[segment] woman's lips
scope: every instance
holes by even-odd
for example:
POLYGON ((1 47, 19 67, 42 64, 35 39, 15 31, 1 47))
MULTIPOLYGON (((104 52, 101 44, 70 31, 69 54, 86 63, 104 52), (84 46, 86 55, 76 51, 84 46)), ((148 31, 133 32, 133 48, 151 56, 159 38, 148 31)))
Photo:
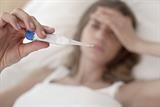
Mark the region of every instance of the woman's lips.
POLYGON ((94 45, 94 49, 99 52, 104 52, 104 48, 103 50, 102 46, 95 44, 94 45))

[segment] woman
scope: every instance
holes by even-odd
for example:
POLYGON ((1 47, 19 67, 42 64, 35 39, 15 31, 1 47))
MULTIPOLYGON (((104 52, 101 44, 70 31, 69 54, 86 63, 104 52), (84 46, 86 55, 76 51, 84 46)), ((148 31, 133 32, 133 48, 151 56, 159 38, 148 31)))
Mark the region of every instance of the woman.
MULTIPOLYGON (((100 102, 98 99, 106 98, 105 101, 106 102, 109 95, 115 99, 125 106, 137 106, 144 107, 140 104, 149 104, 148 100, 144 98, 147 94, 141 93, 137 94, 136 100, 134 95, 141 90, 144 91, 143 87, 147 88, 156 84, 156 82, 152 83, 148 82, 137 82, 129 83, 133 80, 131 75, 131 71, 135 64, 138 63, 138 59, 139 59, 137 55, 126 50, 122 45, 124 45, 128 50, 133 49, 127 47, 126 41, 126 36, 128 36, 127 42, 130 38, 135 36, 136 22, 135 18, 133 14, 130 10, 122 1, 116 0, 101 0, 92 5, 86 12, 82 18, 76 34, 81 36, 75 36, 75 40, 80 40, 83 42, 89 42, 95 44, 94 48, 76 48, 72 55, 73 60, 68 64, 61 71, 59 67, 55 72, 64 71, 69 71, 69 73, 62 77, 57 79, 50 78, 46 78, 47 84, 42 83, 33 88, 31 91, 23 96, 16 102, 15 107, 24 106, 28 105, 33 106, 32 104, 38 106, 39 104, 46 107, 48 103, 53 106, 57 104, 61 104, 61 106, 67 106, 67 104, 74 104, 74 102, 78 102, 79 104, 92 104, 92 106, 95 104, 106 106, 108 106, 109 103, 100 102), (84 95, 86 91, 95 95, 96 96, 87 96, 87 98, 81 96, 78 92, 84 95), (83 102, 79 103, 78 99, 81 99, 83 102), (108 91, 111 89, 115 90, 114 92, 108 91), (128 83, 130 84, 125 85, 121 85, 124 83, 128 83), (74 97, 72 92, 77 93, 74 97), (99 94, 103 93, 104 97, 99 94), (47 98, 51 98, 51 102, 47 98), (145 101, 145 103, 141 103, 141 101, 145 101), (122 83, 117 81, 124 81, 122 83), (98 94, 99 98, 96 98, 98 94)), ((20 87, 26 87, 25 92, 28 87, 31 87, 24 84, 20 87)), ((35 80, 36 75, 31 77, 35 80)), ((154 101, 154 98, 152 97, 151 101, 154 101)), ((134 52, 140 53, 139 50, 134 52)))
MULTIPOLYGON (((53 89, 51 93, 56 92, 56 96, 60 98, 52 98, 55 96, 47 96, 51 99, 55 99, 53 103, 47 103, 47 105, 57 105, 61 99, 63 105, 71 101, 70 105, 73 104, 69 95, 69 99, 67 99, 60 97, 60 93, 62 93, 58 87, 53 88, 52 86, 57 86, 58 83, 64 86, 72 87, 71 90, 80 90, 78 87, 80 86, 88 88, 97 94, 104 93, 105 96, 110 96, 116 99, 116 94, 118 89, 123 83, 121 82, 127 83, 133 80, 131 75, 131 71, 134 65, 138 63, 138 55, 130 52, 123 47, 116 37, 114 33, 109 26, 100 19, 99 18, 101 15, 96 14, 102 13, 102 15, 106 15, 101 10, 101 8, 106 8, 115 11, 123 16, 128 18, 130 22, 132 28, 136 29, 136 20, 133 14, 129 8, 122 2, 117 0, 116 1, 110 0, 102 0, 104 1, 99 1, 93 4, 85 13, 80 21, 76 34, 75 39, 84 42, 94 43, 95 47, 91 48, 80 47, 82 48, 75 47, 75 48, 69 59, 73 59, 65 65, 64 71, 69 71, 70 73, 63 77, 58 79, 54 79, 49 82, 49 87, 53 89), (114 88, 114 92, 107 91, 112 88, 114 88), (57 92, 57 88, 59 89, 57 92)), ((38 100, 33 101, 34 98, 30 98, 37 107, 40 103, 45 102, 45 98, 43 101, 44 90, 42 90, 40 95, 38 93, 38 100)), ((16 106, 30 105, 31 102, 26 101, 26 96, 24 96, 14 105, 16 106), (20 101, 24 101, 23 103, 20 101)), ((84 98, 86 102, 85 104, 94 104, 96 103, 100 105, 105 104, 106 107, 109 103, 100 102, 96 101, 97 102, 89 102, 90 100, 84 98)), ((46 87, 42 84, 34 89, 33 88, 34 92, 39 92, 35 90, 41 90, 40 87, 46 87)), ((76 101, 80 98, 80 95, 77 95, 75 101, 77 103, 80 101, 76 101)), ((69 88, 63 87, 63 90, 67 90, 69 88)), ((58 69, 54 72, 59 72, 59 67, 58 69)), ((96 100, 93 97, 91 100, 96 100)), ((77 105, 81 105, 81 103, 77 104, 77 105)), ((83 92, 80 91, 82 95, 83 92)), ((70 93, 69 91, 66 93, 70 93)), ((84 102, 84 100, 81 101, 84 102)))

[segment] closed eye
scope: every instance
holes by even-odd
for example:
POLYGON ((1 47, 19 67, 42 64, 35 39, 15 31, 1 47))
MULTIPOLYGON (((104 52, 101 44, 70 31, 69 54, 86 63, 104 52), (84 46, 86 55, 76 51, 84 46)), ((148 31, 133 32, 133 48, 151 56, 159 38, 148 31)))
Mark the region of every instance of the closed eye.
POLYGON ((100 29, 100 22, 96 21, 98 20, 93 19, 92 21, 91 19, 91 27, 95 29, 100 29))

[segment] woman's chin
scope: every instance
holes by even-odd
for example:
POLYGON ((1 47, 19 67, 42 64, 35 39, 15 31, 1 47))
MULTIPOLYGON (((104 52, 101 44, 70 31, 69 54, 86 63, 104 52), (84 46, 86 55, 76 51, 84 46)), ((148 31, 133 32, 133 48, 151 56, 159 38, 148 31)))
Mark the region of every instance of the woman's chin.
POLYGON ((96 57, 103 57, 105 53, 104 51, 100 49, 97 49, 93 48, 95 49, 91 49, 90 54, 91 54, 96 57))
POLYGON ((85 59, 88 59, 92 61, 93 62, 97 63, 101 63, 106 62, 106 58, 102 57, 104 55, 97 53, 93 53, 86 55, 88 57, 85 59))

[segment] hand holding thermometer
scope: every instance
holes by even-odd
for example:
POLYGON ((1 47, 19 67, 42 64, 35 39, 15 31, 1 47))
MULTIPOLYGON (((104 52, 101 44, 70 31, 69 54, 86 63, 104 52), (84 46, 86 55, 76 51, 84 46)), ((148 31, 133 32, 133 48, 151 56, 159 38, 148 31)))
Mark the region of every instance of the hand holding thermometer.
POLYGON ((94 45, 93 44, 83 43, 78 41, 72 40, 74 39, 67 38, 67 37, 54 34, 47 34, 47 37, 44 39, 39 38, 35 33, 35 32, 30 31, 26 31, 25 34, 25 38, 32 41, 36 40, 41 41, 47 42, 52 44, 61 45, 75 45, 89 47, 94 47, 94 45))

